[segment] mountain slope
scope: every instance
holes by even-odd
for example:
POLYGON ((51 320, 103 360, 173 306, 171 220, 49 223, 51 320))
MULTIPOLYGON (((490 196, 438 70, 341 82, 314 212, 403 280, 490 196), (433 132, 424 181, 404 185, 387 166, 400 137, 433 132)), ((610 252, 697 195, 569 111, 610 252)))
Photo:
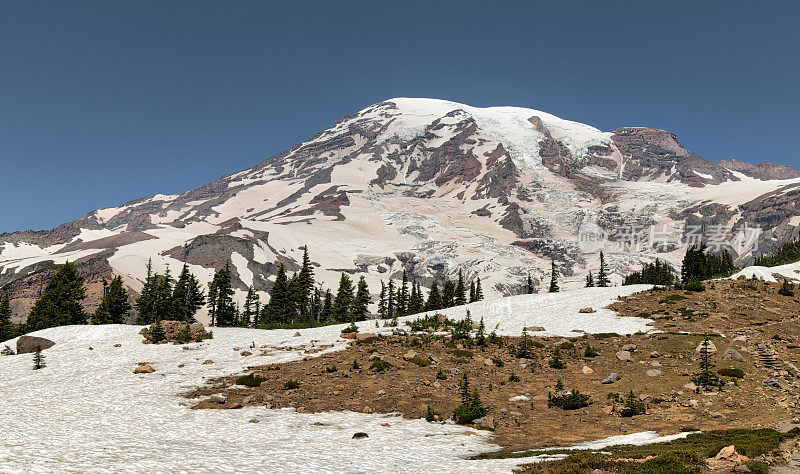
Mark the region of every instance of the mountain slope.
MULTIPOLYGON (((176 272, 185 261, 204 283, 209 281, 215 269, 231 261, 241 296, 249 284, 266 291, 280 262, 295 270, 304 245, 308 244, 319 282, 331 288, 341 272, 364 273, 374 292, 382 279, 397 278, 404 268, 427 287, 434 279, 453 278, 461 269, 468 278, 481 277, 487 295, 520 293, 529 272, 537 285, 549 278, 550 259, 555 260, 567 286, 579 286, 586 272, 597 268, 597 247, 586 248, 579 243, 579 234, 587 225, 613 236, 623 228, 692 224, 733 228, 745 223, 764 227, 761 250, 796 233, 800 211, 794 208, 800 180, 795 172, 763 165, 715 164, 684 149, 673 134, 659 130, 629 127, 607 132, 531 109, 511 107, 477 108, 443 100, 398 98, 376 104, 340 120, 308 140, 247 169, 178 195, 159 195, 100 210, 51 231, 0 234, 0 285, 11 284, 16 313, 23 313, 36 296, 54 263, 77 261, 96 289, 99 280, 119 273, 133 290, 140 290, 149 258, 158 272, 168 267, 176 272)), ((649 236, 639 248, 622 248, 612 243, 605 247, 613 278, 657 256, 677 265, 682 255, 681 242, 656 246, 649 236)), ((754 249, 752 243, 736 252, 740 262, 748 261, 754 249)))

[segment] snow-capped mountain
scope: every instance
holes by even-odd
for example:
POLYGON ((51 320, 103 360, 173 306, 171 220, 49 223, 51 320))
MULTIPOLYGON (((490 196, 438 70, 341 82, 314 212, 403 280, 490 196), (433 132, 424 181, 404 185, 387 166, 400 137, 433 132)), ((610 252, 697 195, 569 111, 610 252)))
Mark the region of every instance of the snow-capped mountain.
POLYGON ((250 168, 178 195, 159 195, 100 210, 50 231, 0 234, 0 286, 10 284, 17 312, 22 313, 38 295, 54 264, 77 261, 90 282, 90 294, 101 279, 119 273, 134 292, 141 288, 149 258, 157 271, 178 271, 185 261, 204 283, 210 280, 215 269, 230 261, 241 293, 250 284, 262 291, 268 289, 279 262, 294 270, 307 244, 319 283, 332 288, 342 272, 365 274, 373 292, 389 277, 398 278, 404 268, 427 287, 433 279, 453 278, 460 270, 469 278, 480 276, 487 295, 520 293, 529 272, 537 284, 548 278, 551 259, 555 261, 567 286, 579 286, 588 271, 597 269, 598 252, 604 239, 607 261, 614 278, 656 257, 678 264, 684 244, 679 233, 688 225, 739 235, 734 251, 740 263, 796 234, 800 213, 797 208, 800 174, 794 169, 769 163, 752 164, 736 161, 713 163, 686 150, 671 133, 653 129, 627 127, 608 132, 532 109, 512 107, 478 108, 443 100, 400 98, 375 104, 341 120, 307 140, 250 168), (751 233, 743 234, 744 225, 762 228, 757 249, 751 233))

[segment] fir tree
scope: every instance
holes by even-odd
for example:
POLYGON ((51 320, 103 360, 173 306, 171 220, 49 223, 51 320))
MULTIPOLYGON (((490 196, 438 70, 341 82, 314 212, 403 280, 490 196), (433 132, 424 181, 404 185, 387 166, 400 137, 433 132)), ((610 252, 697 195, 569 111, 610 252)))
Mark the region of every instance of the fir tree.
POLYGON ((58 271, 48 284, 41 297, 34 305, 27 320, 26 327, 27 331, 34 331, 46 328, 74 324, 86 324, 87 316, 80 303, 85 297, 85 290, 83 286, 83 279, 78 273, 74 263, 66 262, 58 271))
POLYGON ((117 276, 112 280, 109 286, 104 280, 104 296, 99 306, 92 317, 92 324, 122 324, 131 308, 128 302, 128 294, 123 285, 121 277, 117 276))
POLYGON ((471 280, 470 285, 469 303, 475 302, 476 301, 475 296, 475 282, 471 280))
POLYGON ((526 289, 526 293, 529 294, 533 294, 534 292, 534 287, 532 278, 530 274, 530 273, 527 274, 526 289))
POLYGON ((467 303, 466 294, 466 289, 462 270, 459 270, 457 283, 455 289, 455 299, 454 304, 457 306, 463 305, 467 303))
POLYGON ((42 347, 37 345, 34 352, 33 361, 34 365, 32 370, 38 370, 44 367, 44 361, 45 357, 42 353, 42 347))
POLYGON ((595 286, 592 273, 591 270, 587 275, 586 279, 586 283, 585 286, 588 287, 593 287, 595 286))
POLYGON ((12 318, 12 312, 10 306, 10 296, 7 291, 0 300, 0 341, 5 341, 14 337, 14 329, 11 318, 12 318))
POLYGON ((172 295, 174 310, 177 319, 183 321, 192 322, 196 313, 206 302, 204 293, 198 280, 189 270, 188 265, 185 263, 174 287, 172 295))
POLYGON ((335 321, 339 321, 343 322, 348 320, 350 315, 351 307, 354 298, 352 281, 348 275, 342 272, 340 279, 338 290, 332 306, 332 319, 335 321))
POLYGON ((397 297, 397 304, 396 316, 403 316, 407 314, 407 309, 409 296, 408 289, 408 282, 406 270, 403 270, 401 287, 398 288, 397 297))
POLYGON ((275 281, 270 290, 270 298, 268 304, 264 305, 262 312, 262 320, 267 323, 274 323, 284 324, 290 322, 290 319, 293 314, 293 302, 290 293, 289 282, 285 271, 285 267, 282 262, 279 266, 275 281))
POLYGON ((652 264, 644 264, 642 270, 638 272, 634 272, 624 277, 623 285, 642 284, 649 284, 665 286, 669 286, 675 284, 675 277, 668 263, 656 259, 652 264))
POLYGON ((412 290, 411 295, 409 299, 409 305, 408 314, 415 314, 419 313, 423 311, 425 306, 424 296, 420 285, 415 279, 412 283, 412 290))
POLYGON ((484 299, 484 295, 483 294, 481 285, 481 281, 479 277, 476 278, 475 293, 475 301, 480 301, 484 299))
POLYGON ((252 286, 249 286, 245 300, 243 310, 241 317, 240 326, 247 327, 257 322, 259 311, 260 302, 258 294, 252 286))
POLYGON ((325 290, 324 300, 320 315, 320 321, 325 322, 332 320, 332 313, 333 301, 332 294, 330 290, 325 290))
POLYGON ((295 301, 300 315, 307 319, 311 319, 309 309, 309 300, 314 284, 314 274, 312 265, 309 257, 307 244, 304 248, 303 259, 301 268, 297 275, 297 279, 295 295, 295 301))
POLYGON ((357 286, 357 290, 350 309, 350 321, 362 321, 367 319, 368 306, 371 302, 371 298, 367 284, 363 275, 361 276, 357 286))
POLYGON ((455 294, 455 284, 449 279, 444 282, 442 293, 442 308, 448 308, 454 306, 455 294))
POLYGON ((701 343, 700 352, 700 371, 692 377, 692 381, 698 386, 704 388, 710 386, 714 386, 719 384, 719 379, 716 374, 712 370, 714 366, 710 359, 710 353, 709 349, 710 341, 706 339, 701 343))
POLYGON ((378 309, 378 313, 381 319, 385 319, 387 316, 387 304, 386 295, 387 289, 385 283, 381 280, 381 291, 379 296, 378 309))
POLYGON ((154 307, 156 319, 165 320, 174 319, 173 314, 174 310, 173 289, 173 280, 168 266, 164 275, 158 275, 157 282, 155 289, 155 300, 154 307))
POLYGON ((235 325, 237 316, 236 311, 236 307, 233 302, 232 297, 234 293, 231 284, 232 277, 229 263, 226 266, 216 272, 209 286, 209 298, 208 300, 209 312, 212 316, 212 326, 230 326, 235 325))
POLYGON ((434 280, 431 285, 427 301, 425 307, 425 311, 434 311, 442 309, 442 304, 441 297, 439 293, 438 286, 437 282, 434 280))
POLYGON ((152 269, 152 260, 148 259, 147 270, 145 281, 140 295, 136 300, 134 305, 138 313, 136 324, 149 324, 155 321, 156 317, 155 304, 155 296, 157 281, 157 275, 154 275, 152 269))
POLYGON ((610 283, 609 278, 608 280, 607 272, 605 264, 604 254, 601 250, 600 255, 600 267, 597 278, 597 287, 608 287, 610 283))
POLYGON ((551 279, 549 289, 549 293, 559 292, 560 289, 557 282, 558 275, 555 263, 555 261, 551 261, 551 279))
POLYGON ((396 303, 394 285, 393 281, 390 277, 387 292, 387 302, 386 317, 391 318, 396 315, 396 303))

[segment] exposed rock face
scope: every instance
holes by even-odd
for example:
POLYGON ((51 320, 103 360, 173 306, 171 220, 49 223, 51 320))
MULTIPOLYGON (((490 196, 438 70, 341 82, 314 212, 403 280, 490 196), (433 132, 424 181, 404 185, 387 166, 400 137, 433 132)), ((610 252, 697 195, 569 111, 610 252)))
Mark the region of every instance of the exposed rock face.
POLYGON ((16 353, 21 354, 34 353, 39 346, 42 350, 48 349, 54 346, 55 342, 45 338, 33 336, 23 335, 18 338, 16 346, 16 353))
POLYGON ((750 177, 761 180, 783 180, 800 178, 800 171, 788 166, 784 165, 767 162, 763 162, 754 164, 740 161, 732 158, 730 161, 722 160, 720 165, 732 171, 740 172, 750 177))
MULTIPOLYGON (((179 334, 186 328, 186 322, 180 321, 161 321, 160 323, 164 332, 165 339, 159 343, 179 343, 179 334)), ((189 336, 192 341, 206 337, 208 334, 203 325, 199 323, 190 324, 189 336)), ((145 343, 155 343, 152 337, 152 324, 151 326, 143 328, 140 332, 145 338, 145 343)))
MULTIPOLYGON (((536 285, 549 278, 550 262, 555 260, 564 288, 581 286, 586 273, 597 268, 598 251, 585 252, 578 243, 582 224, 593 223, 616 245, 622 241, 615 235, 625 228, 691 224, 730 227, 746 223, 761 225, 766 240, 756 255, 797 234, 797 183, 771 180, 756 188, 729 170, 762 179, 798 177, 799 172, 772 164, 713 163, 686 150, 672 133, 648 128, 622 128, 610 133, 534 110, 510 107, 478 108, 446 101, 400 98, 378 103, 340 120, 309 139, 254 166, 178 195, 159 195, 92 212, 82 218, 49 231, 0 234, 0 286, 10 285, 16 319, 26 314, 59 263, 74 261, 91 286, 85 305, 89 312, 96 307, 103 280, 119 274, 135 296, 142 286, 148 260, 152 259, 154 271, 177 273, 185 262, 205 286, 215 271, 230 262, 240 303, 249 285, 260 291, 263 302, 280 263, 296 272, 304 244, 308 244, 318 283, 334 288, 342 272, 363 275, 374 293, 387 278, 399 278, 403 271, 427 287, 435 280, 457 277, 459 270, 468 281, 480 275, 486 297, 518 293, 526 286, 528 274, 536 285), (716 184, 725 184, 725 192, 711 192, 716 184)), ((682 254, 682 241, 656 245, 647 238, 641 248, 606 251, 606 261, 613 281, 657 256, 678 267, 682 254)), ((735 252, 737 263, 747 263, 756 249, 751 247, 735 252)))

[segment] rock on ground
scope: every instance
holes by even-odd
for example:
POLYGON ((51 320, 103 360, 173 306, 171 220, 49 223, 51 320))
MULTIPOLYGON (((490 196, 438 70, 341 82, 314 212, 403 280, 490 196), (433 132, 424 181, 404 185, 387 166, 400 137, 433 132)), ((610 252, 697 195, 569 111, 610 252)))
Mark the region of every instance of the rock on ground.
POLYGON ((17 354, 34 353, 38 345, 43 350, 53 347, 55 343, 48 339, 40 337, 23 335, 18 338, 16 346, 17 354))

